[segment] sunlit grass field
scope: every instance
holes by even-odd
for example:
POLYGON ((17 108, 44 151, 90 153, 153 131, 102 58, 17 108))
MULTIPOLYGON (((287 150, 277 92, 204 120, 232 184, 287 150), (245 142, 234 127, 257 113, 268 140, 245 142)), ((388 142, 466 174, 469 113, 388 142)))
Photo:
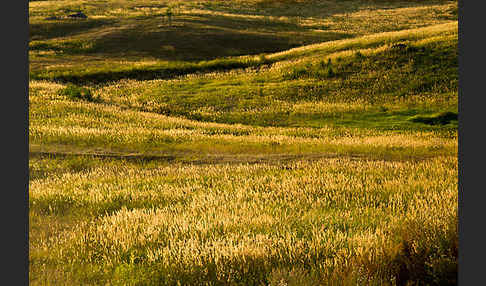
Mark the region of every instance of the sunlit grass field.
POLYGON ((457 95, 457 1, 325 1, 299 0, 179 1, 94 1, 29 1, 30 40, 29 125, 29 276, 31 285, 456 285, 458 244, 457 217, 457 95), (88 19, 68 19, 66 15, 81 10, 88 19))

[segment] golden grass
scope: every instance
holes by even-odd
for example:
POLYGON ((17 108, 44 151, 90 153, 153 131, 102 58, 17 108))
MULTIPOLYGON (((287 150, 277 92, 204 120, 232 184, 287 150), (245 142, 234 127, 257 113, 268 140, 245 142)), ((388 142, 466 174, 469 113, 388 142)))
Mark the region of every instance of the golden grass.
POLYGON ((315 53, 321 51, 342 49, 346 49, 355 46, 365 46, 373 43, 390 42, 394 42, 405 39, 410 40, 419 40, 428 37, 441 36, 445 36, 453 34, 457 34, 458 29, 458 25, 457 21, 450 21, 452 22, 442 24, 427 26, 427 27, 388 32, 377 33, 353 39, 347 39, 304 46, 305 47, 299 47, 281 52, 274 53, 267 56, 270 58, 285 58, 291 56, 304 56, 307 54, 315 53))
MULTIPOLYGON (((257 154, 261 153, 278 154, 286 153, 297 154, 327 153, 332 154, 365 154, 379 156, 379 153, 387 154, 390 150, 403 151, 409 156, 423 156, 427 154, 454 154, 457 149, 457 137, 446 138, 433 132, 410 132, 398 133, 391 131, 383 131, 363 130, 351 128, 296 128, 256 127, 244 125, 235 125, 192 121, 187 119, 131 110, 124 110, 118 107, 94 103, 74 102, 66 100, 59 96, 50 99, 37 95, 32 95, 30 102, 30 120, 29 135, 31 146, 37 145, 43 150, 53 152, 58 144, 70 146, 75 150, 92 149, 96 146, 107 151, 115 152, 151 154, 171 154, 179 152, 186 152, 204 154, 257 154)), ((48 85, 35 82, 31 88, 42 92, 41 88, 48 89, 58 89, 60 85, 48 85)), ((333 108, 332 104, 325 108, 333 108)))
MULTIPOLYGON (((421 245, 429 246, 450 229, 450 220, 457 217, 457 159, 453 157, 441 157, 421 162, 393 162, 354 160, 345 158, 320 160, 313 162, 299 161, 282 166, 265 164, 247 165, 171 165, 145 169, 132 165, 100 166, 86 172, 65 174, 32 181, 30 185, 30 198, 35 211, 37 202, 56 201, 71 202, 73 208, 81 209, 99 206, 97 214, 114 203, 116 210, 98 218, 92 216, 71 230, 67 230, 39 243, 31 252, 31 259, 37 259, 45 247, 50 249, 49 259, 65 263, 97 264, 112 269, 124 264, 140 267, 155 265, 159 268, 194 275, 216 275, 216 280, 236 281, 245 271, 269 273, 271 269, 287 266, 309 265, 313 269, 319 269, 320 279, 328 279, 335 267, 341 267, 358 255, 378 256, 384 244, 393 241, 393 230, 405 223, 416 222, 430 232, 430 241, 416 241, 421 245), (143 201, 156 203, 153 207, 145 208, 129 207, 143 201)), ((50 209, 54 214, 60 210, 50 209)))

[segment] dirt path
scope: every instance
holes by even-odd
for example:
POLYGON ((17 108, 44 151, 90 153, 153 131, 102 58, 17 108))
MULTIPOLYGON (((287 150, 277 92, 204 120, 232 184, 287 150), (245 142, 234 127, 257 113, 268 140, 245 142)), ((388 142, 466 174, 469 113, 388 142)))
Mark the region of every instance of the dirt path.
POLYGON ((296 154, 275 153, 271 154, 204 154, 196 152, 176 153, 152 153, 126 152, 109 150, 105 150, 98 148, 81 150, 81 149, 72 150, 67 146, 30 146, 29 158, 67 158, 81 156, 102 159, 122 160, 138 162, 146 162, 157 161, 163 163, 207 164, 240 164, 244 163, 253 164, 261 163, 274 164, 279 164, 299 160, 311 161, 328 158, 347 158, 353 160, 374 160, 397 161, 421 161, 434 156, 424 157, 396 158, 384 158, 379 156, 356 154, 318 153, 296 154))

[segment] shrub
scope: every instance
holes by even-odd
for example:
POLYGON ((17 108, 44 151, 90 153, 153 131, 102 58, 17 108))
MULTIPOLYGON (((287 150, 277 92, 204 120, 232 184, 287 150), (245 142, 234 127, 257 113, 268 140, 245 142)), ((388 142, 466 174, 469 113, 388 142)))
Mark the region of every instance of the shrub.
POLYGON ((328 66, 327 74, 327 78, 328 77, 330 78, 335 76, 335 74, 332 68, 332 66, 328 66))
POLYGON ((78 99, 90 101, 93 101, 94 99, 90 90, 87 88, 70 84, 65 88, 60 91, 60 95, 66 96, 71 99, 78 99))

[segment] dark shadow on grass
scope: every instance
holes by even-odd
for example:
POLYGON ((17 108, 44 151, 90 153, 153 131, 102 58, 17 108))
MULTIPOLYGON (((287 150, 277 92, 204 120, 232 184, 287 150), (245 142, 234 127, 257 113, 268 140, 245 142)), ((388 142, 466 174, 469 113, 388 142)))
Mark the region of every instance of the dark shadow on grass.
POLYGON ((93 45, 92 53, 100 53, 109 57, 115 55, 126 54, 141 55, 156 58, 162 60, 179 60, 190 61, 209 60, 223 57, 276 52, 285 50, 299 46, 350 37, 348 34, 326 31, 318 33, 309 31, 295 24, 261 19, 243 19, 213 15, 174 16, 171 26, 159 17, 151 17, 144 20, 134 20, 131 27, 123 30, 115 30, 98 38, 90 39, 93 45))
POLYGON ((429 125, 445 125, 458 120, 458 114, 454 112, 443 112, 443 113, 426 116, 416 116, 411 118, 410 121, 418 123, 421 123, 429 125))
POLYGON ((30 24, 29 27, 29 36, 30 40, 46 40, 59 37, 63 37, 70 36, 84 32, 89 31, 87 30, 113 25, 117 21, 108 19, 85 19, 81 20, 65 19, 59 19, 59 20, 30 24))
POLYGON ((121 80, 122 79, 151 80, 156 79, 168 79, 183 75, 201 72, 218 72, 251 67, 255 67, 261 65, 257 62, 247 62, 235 60, 220 60, 213 63, 198 63, 183 65, 179 67, 141 68, 133 68, 126 70, 112 71, 114 70, 104 70, 91 72, 83 74, 78 74, 74 73, 70 74, 47 74, 32 72, 31 71, 30 78, 36 80, 51 80, 64 83, 85 84, 98 84, 121 80))
POLYGON ((72 33, 79 32, 75 41, 60 42, 48 41, 50 42, 38 41, 30 44, 30 49, 40 51, 53 51, 62 58, 71 55, 94 55, 107 59, 134 58, 152 58, 157 60, 180 61, 189 63, 183 67, 169 68, 124 68, 120 70, 99 69, 85 72, 74 69, 68 72, 37 70, 32 70, 31 79, 43 79, 77 83, 100 83, 124 79, 148 80, 153 79, 165 79, 196 72, 222 71, 253 66, 254 65, 226 58, 244 55, 254 55, 277 52, 304 45, 352 37, 348 34, 328 31, 314 32, 303 28, 297 24, 263 18, 251 19, 217 15, 185 15, 174 17, 171 26, 161 17, 152 16, 141 19, 130 19, 117 23, 117 29, 103 29, 109 22, 91 20, 84 22, 31 24, 31 37, 47 39, 59 36, 68 36, 72 33), (96 25, 101 25, 101 29, 95 33, 84 36, 81 32, 90 29, 96 31, 96 25), (201 68, 200 61, 218 61, 201 68))

